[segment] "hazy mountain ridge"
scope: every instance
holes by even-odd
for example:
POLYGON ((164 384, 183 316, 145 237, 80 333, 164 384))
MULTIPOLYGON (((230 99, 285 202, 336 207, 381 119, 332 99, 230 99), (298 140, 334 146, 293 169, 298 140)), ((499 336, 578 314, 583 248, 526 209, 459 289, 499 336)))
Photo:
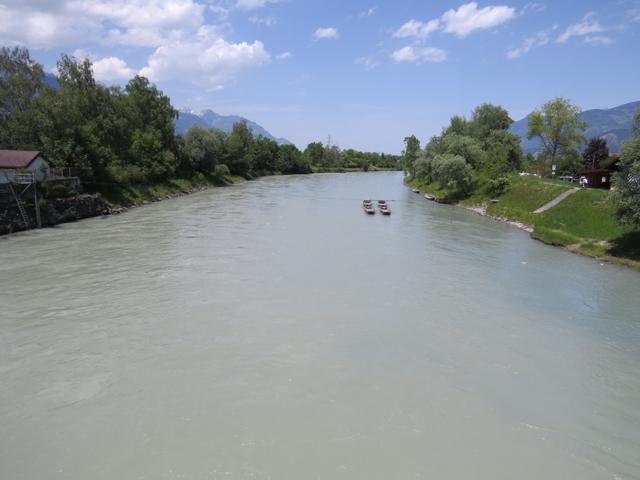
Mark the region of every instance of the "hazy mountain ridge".
POLYGON ((221 115, 209 109, 198 112, 186 110, 179 111, 179 115, 175 122, 176 133, 183 134, 193 126, 199 126, 205 128, 216 128, 227 133, 231 132, 234 124, 241 121, 246 121, 249 128, 256 137, 260 135, 275 141, 281 144, 290 144, 291 142, 284 138, 277 138, 260 125, 243 117, 232 115, 221 115))
MULTIPOLYGON (((608 109, 595 109, 583 111, 579 116, 588 123, 588 127, 584 134, 588 139, 594 137, 602 137, 606 139, 611 152, 620 152, 624 141, 629 140, 632 136, 632 120, 635 113, 640 106, 640 101, 628 103, 608 109)), ((527 140, 528 125, 530 114, 527 117, 512 124, 510 130, 521 137, 522 141, 522 147, 525 153, 535 153, 541 150, 541 142, 537 139, 527 140)))

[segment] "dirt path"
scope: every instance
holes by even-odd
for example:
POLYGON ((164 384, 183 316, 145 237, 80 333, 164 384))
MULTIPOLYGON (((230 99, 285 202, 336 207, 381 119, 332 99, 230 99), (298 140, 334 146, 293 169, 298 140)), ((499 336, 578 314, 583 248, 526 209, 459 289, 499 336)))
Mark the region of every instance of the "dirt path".
POLYGON ((574 188, 564 192, 551 201, 534 211, 533 213, 537 214, 542 213, 554 207, 560 203, 564 200, 569 196, 575 193, 581 189, 577 188, 574 188))

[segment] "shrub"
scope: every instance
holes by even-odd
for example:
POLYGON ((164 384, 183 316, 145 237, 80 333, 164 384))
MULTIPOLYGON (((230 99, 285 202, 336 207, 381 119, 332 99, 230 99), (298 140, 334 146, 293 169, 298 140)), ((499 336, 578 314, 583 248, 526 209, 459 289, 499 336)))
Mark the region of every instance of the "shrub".
POLYGON ((434 178, 444 187, 452 190, 458 193, 467 194, 471 191, 473 183, 472 168, 462 156, 446 154, 436 156, 433 161, 434 178))
POLYGON ((488 181, 487 190, 490 194, 495 196, 499 196, 506 192, 510 186, 510 180, 506 177, 499 177, 488 181))
POLYGON ((219 164, 214 167, 214 176, 218 178, 219 179, 223 180, 230 175, 230 171, 226 164, 219 164))

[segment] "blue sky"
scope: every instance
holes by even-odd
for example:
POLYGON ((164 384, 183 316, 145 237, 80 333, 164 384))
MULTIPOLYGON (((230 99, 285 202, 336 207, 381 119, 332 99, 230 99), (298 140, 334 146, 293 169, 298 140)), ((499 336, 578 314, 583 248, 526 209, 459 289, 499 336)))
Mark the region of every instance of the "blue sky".
POLYGON ((453 114, 469 115, 474 106, 486 101, 504 105, 516 121, 552 97, 565 96, 584 109, 605 108, 640 99, 640 0, 596 1, 534 1, 498 0, 486 2, 442 1, 180 0, 0 0, 0 42, 5 45, 21 44, 30 47, 33 57, 52 71, 61 52, 93 59, 96 77, 104 83, 121 84, 137 72, 146 75, 170 96, 175 107, 197 110, 209 108, 219 113, 243 115, 261 124, 276 136, 285 136, 302 148, 310 141, 331 139, 342 147, 399 153, 405 136, 414 133, 423 141, 437 133, 453 114))

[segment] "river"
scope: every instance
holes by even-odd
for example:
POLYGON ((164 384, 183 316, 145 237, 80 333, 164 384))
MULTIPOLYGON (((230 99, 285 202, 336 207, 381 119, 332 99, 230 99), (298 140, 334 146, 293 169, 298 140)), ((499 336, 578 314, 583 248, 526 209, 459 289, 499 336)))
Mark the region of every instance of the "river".
POLYGON ((265 178, 233 187, 215 189, 134 209, 122 215, 95 219, 0 238, 0 478, 9 480, 86 479, 584 479, 640 479, 640 274, 542 245, 524 232, 461 209, 430 203, 404 186, 400 173, 354 173, 265 178), (362 198, 390 199, 391 217, 364 215, 362 198))

